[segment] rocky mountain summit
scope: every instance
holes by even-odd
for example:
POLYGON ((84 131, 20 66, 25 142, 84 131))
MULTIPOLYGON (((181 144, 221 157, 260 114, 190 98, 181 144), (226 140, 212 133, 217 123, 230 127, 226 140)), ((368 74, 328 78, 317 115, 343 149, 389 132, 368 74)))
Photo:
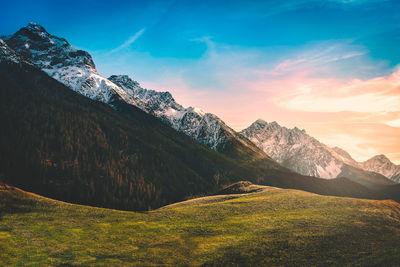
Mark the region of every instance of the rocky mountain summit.
POLYGON ((265 152, 279 163, 295 171, 305 175, 309 175, 324 178, 336 178, 341 172, 343 162, 339 160, 333 155, 333 150, 307 134, 305 130, 301 130, 296 127, 292 129, 282 127, 276 122, 267 123, 266 121, 259 119, 241 132, 245 136, 249 139, 265 152))
POLYGON ((176 102, 169 92, 159 92, 142 88, 138 82, 133 80, 128 75, 111 75, 108 79, 120 87, 128 94, 133 97, 143 110, 153 114, 161 119, 175 129, 192 137, 201 143, 217 151, 222 151, 230 140, 233 139, 252 149, 258 150, 253 144, 229 127, 219 118, 213 114, 205 112, 198 108, 190 107, 186 108, 176 102))
POLYGON ((280 126, 277 122, 273 122, 269 123, 263 120, 259 119, 241 132, 245 136, 249 139, 265 152, 279 163, 287 167, 304 175, 310 175, 329 179, 339 177, 345 174, 352 175, 349 171, 349 166, 369 172, 380 174, 396 182, 400 182, 400 168, 391 162, 383 155, 377 156, 365 162, 358 162, 353 159, 347 151, 337 147, 332 148, 320 142, 316 139, 307 134, 305 130, 301 130, 296 127, 292 129, 280 126))
POLYGON ((382 174, 383 175, 398 183, 400 183, 400 165, 397 165, 393 163, 384 155, 377 155, 366 161, 359 163, 358 162, 359 166, 365 170, 371 171, 382 174))
POLYGON ((67 40, 50 34, 40 25, 30 22, 27 26, 22 28, 14 34, 3 38, 6 43, 26 60, 30 62, 45 72, 50 76, 63 83, 73 90, 87 97, 103 102, 108 103, 113 96, 119 96, 127 102, 131 104, 136 104, 134 100, 123 90, 108 80, 98 74, 95 65, 91 56, 88 52, 74 48, 67 40))

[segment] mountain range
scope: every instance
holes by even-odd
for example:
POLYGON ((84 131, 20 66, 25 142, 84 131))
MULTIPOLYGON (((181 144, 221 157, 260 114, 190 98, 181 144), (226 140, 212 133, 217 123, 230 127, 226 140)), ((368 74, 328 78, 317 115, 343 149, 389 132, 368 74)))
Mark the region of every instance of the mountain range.
MULTIPOLYGON (((135 210, 146 210, 184 199, 193 195, 210 193, 218 189, 220 185, 228 184, 245 176, 254 181, 258 179, 267 183, 282 183, 280 177, 302 181, 303 177, 284 168, 267 157, 256 160, 235 160, 208 148, 188 136, 173 129, 155 117, 115 96, 110 100, 113 106, 85 97, 52 78, 32 64, 26 61, 12 49, 0 41, 0 124, 0 180, 46 196, 70 202, 113 208, 135 210)), ((310 186, 327 187, 319 185, 310 181, 310 186)), ((297 182, 286 182, 291 185, 297 182)), ((343 193, 335 190, 337 194, 343 193)))
MULTIPOLYGON (((98 74, 90 53, 73 48, 65 39, 50 34, 40 25, 31 23, 12 35, 0 38, 0 58, 1 98, 0 121, 2 125, 0 158, 1 164, 0 180, 24 189, 65 201, 122 209, 139 210, 151 209, 196 195, 213 193, 225 185, 244 179, 260 184, 304 190, 321 194, 379 199, 384 198, 399 199, 398 189, 390 180, 379 174, 365 171, 347 164, 342 166, 339 177, 348 177, 328 180, 312 177, 324 173, 319 169, 311 175, 301 175, 279 164, 280 159, 274 160, 275 154, 271 153, 272 158, 243 134, 234 131, 215 115, 190 107, 186 108, 176 102, 169 92, 159 92, 142 88, 139 83, 124 75, 113 75, 107 79, 98 74)), ((327 165, 321 165, 331 177, 338 172, 336 161, 327 161, 327 165)))
POLYGON ((193 107, 186 108, 176 102, 172 95, 168 92, 159 92, 142 88, 138 82, 133 80, 128 75, 113 75, 106 79, 98 74, 92 58, 88 52, 76 49, 64 39, 50 34, 40 24, 30 23, 12 35, 4 38, 8 45, 30 62, 54 78, 75 91, 92 99, 111 104, 116 97, 121 98, 124 102, 134 105, 148 113, 156 116, 173 128, 190 136, 199 142, 217 151, 240 157, 244 150, 251 156, 263 156, 254 144, 255 144, 275 160, 287 167, 302 174, 325 178, 332 178, 344 175, 352 176, 352 173, 344 172, 346 165, 372 172, 378 173, 396 182, 400 182, 400 167, 395 165, 383 156, 373 158, 366 162, 361 163, 357 162, 346 152, 338 148, 330 148, 296 128, 291 130, 272 124, 264 128, 269 131, 262 140, 254 139, 252 133, 258 124, 262 125, 262 120, 246 129, 240 135, 228 126, 219 118, 215 115, 193 107), (272 136, 280 142, 272 142, 272 136), (289 135, 297 141, 288 140, 289 135), (252 138, 251 142, 246 138, 252 138))
POLYGON ((355 168, 370 172, 373 172, 384 176, 399 184, 400 180, 400 166, 393 164, 385 155, 378 155, 364 162, 358 162, 353 159, 347 151, 337 147, 332 148, 320 142, 316 139, 307 134, 305 130, 301 130, 297 127, 290 129, 281 126, 276 122, 269 123, 261 119, 259 119, 252 124, 247 128, 241 131, 241 133, 279 163, 299 173, 329 179, 344 176, 349 176, 349 170, 355 168))
POLYGON ((190 136, 199 142, 217 151, 228 153, 233 156, 237 156, 244 151, 250 152, 252 156, 264 156, 262 152, 252 143, 229 127, 214 114, 206 113, 199 109, 191 107, 185 108, 176 102, 169 92, 159 92, 142 88, 138 82, 134 81, 125 75, 113 75, 107 79, 98 74, 91 55, 87 51, 78 50, 69 44, 65 39, 50 34, 40 25, 30 22, 26 27, 22 28, 13 35, 3 37, 6 43, 26 60, 32 63, 53 78, 59 81, 75 91, 94 100, 100 101, 111 105, 115 98, 120 98, 124 101, 158 117, 173 128, 190 136), (241 149, 244 145, 247 149, 241 149))

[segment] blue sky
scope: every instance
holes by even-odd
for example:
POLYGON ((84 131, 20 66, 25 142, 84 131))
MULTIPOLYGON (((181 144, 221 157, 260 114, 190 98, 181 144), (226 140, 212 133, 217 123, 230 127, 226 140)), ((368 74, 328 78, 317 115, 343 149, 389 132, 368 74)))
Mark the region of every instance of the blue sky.
MULTIPOLYGON (((323 45, 330 46, 334 44, 338 46, 333 53, 343 54, 349 51, 363 51, 363 57, 352 58, 352 62, 335 62, 331 64, 336 77, 349 77, 366 78, 390 73, 400 60, 400 53, 396 52, 400 44, 400 1, 378 0, 301 0, 283 1, 279 0, 261 1, 93 1, 3 1, 0 22, 0 33, 12 33, 31 21, 41 24, 50 32, 67 38, 72 45, 90 52, 97 63, 99 72, 107 76, 117 71, 122 71, 132 75, 141 82, 154 81, 154 73, 164 73, 165 69, 175 71, 185 70, 206 56, 211 42, 219 49, 229 48, 238 52, 254 50, 255 58, 246 60, 245 64, 265 66, 266 62, 276 64, 289 55, 301 52, 310 47, 323 49, 323 45), (370 69, 354 68, 354 65, 365 65, 366 60, 370 69)), ((206 72, 185 75, 188 83, 200 85, 194 89, 201 90, 206 76, 209 77, 207 85, 216 81, 206 72)))
POLYGON ((237 46, 261 48, 276 47, 292 47, 301 46, 317 41, 346 39, 367 47, 372 57, 385 60, 391 65, 398 64, 400 57, 396 50, 400 43, 400 5, 399 1, 379 0, 330 0, 294 0, 290 1, 272 0, 270 1, 107 1, 3 1, 2 6, 2 15, 0 19, 0 32, 11 33, 31 21, 42 24, 50 31, 66 37, 74 45, 93 52, 113 49, 121 45, 140 30, 145 29, 144 33, 130 49, 141 52, 146 52, 155 57, 169 57, 181 59, 191 59, 200 58, 206 51, 206 44, 192 40, 210 36, 214 42, 237 46))
POLYGON ((338 145, 348 150, 358 159, 365 159, 376 153, 385 153, 393 160, 400 163, 400 144, 397 140, 400 135, 400 105, 397 81, 400 59, 400 0, 347 0, 191 1, 40 1, 2 1, 2 15, 0 19, 0 34, 11 34, 31 21, 41 24, 52 34, 66 38, 71 44, 92 54, 99 73, 107 77, 112 74, 128 74, 146 87, 158 90, 170 90, 179 102, 186 106, 192 105, 217 114, 235 129, 241 129, 256 119, 275 120, 284 125, 304 128, 311 134, 331 145, 338 145), (376 136, 385 141, 385 146, 376 143, 376 136), (349 140, 356 140, 350 146, 349 140))

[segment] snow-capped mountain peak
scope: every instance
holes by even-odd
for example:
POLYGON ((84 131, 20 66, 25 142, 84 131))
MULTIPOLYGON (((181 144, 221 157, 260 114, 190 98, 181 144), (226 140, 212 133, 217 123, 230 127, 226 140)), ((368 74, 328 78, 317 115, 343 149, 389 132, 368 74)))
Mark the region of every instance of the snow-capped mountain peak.
POLYGON ((30 22, 26 27, 22 28, 14 34, 5 40, 10 45, 15 48, 16 51, 25 57, 28 57, 36 65, 42 69, 52 69, 70 66, 81 67, 89 69, 92 71, 97 73, 94 63, 90 54, 82 50, 78 50, 70 45, 65 39, 49 34, 42 25, 30 22))
POLYGON ((98 74, 92 58, 88 52, 77 49, 70 45, 66 39, 55 36, 47 32, 42 25, 30 22, 27 26, 22 28, 13 35, 5 37, 4 41, 25 59, 44 71, 50 76, 63 83, 67 86, 83 95, 99 101, 107 103, 115 96, 119 96, 127 102, 134 105, 137 103, 126 92, 105 78, 98 74))
POLYGON ((27 26, 26 25, 26 29, 28 29, 34 32, 43 33, 43 34, 47 34, 47 33, 43 26, 40 25, 34 22, 29 22, 27 26))

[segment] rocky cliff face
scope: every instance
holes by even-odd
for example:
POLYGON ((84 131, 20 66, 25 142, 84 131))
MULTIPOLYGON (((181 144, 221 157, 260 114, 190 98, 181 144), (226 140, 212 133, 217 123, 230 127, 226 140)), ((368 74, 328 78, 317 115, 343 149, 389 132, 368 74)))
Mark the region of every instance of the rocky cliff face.
POLYGON ((49 34, 41 25, 31 23, 10 36, 4 37, 4 41, 14 50, 24 58, 45 72, 50 76, 63 83, 73 90, 87 97, 103 102, 108 103, 113 96, 119 96, 127 102, 132 104, 136 104, 134 100, 123 90, 108 80, 98 74, 92 58, 88 52, 76 49, 68 43, 66 39, 49 34))
POLYGON ((383 175, 398 183, 400 183, 400 165, 397 165, 393 163, 384 155, 377 155, 366 161, 359 163, 360 167, 366 170, 371 171, 382 174, 383 175))
POLYGON ((135 99, 142 109, 153 114, 161 119, 175 129, 192 137, 201 143, 217 151, 222 151, 230 140, 234 139, 243 145, 252 149, 258 150, 253 144, 229 127, 219 118, 213 114, 205 112, 198 108, 190 107, 186 108, 176 102, 169 92, 159 92, 142 88, 139 83, 133 80, 126 75, 111 75, 108 79, 120 87, 131 96, 135 99))
MULTIPOLYGON (((348 165, 368 172, 374 172, 382 175, 396 182, 400 182, 400 167, 392 163, 383 155, 375 157, 365 162, 358 162, 353 159, 347 151, 337 147, 332 148, 320 142, 306 133, 305 130, 301 130, 296 127, 292 129, 280 126, 278 123, 274 122, 269 123, 262 120, 258 120, 241 132, 245 136, 249 139, 270 156, 278 162, 287 167, 302 174, 315 176, 323 178, 335 178, 345 174, 349 176, 348 165)), ((375 177, 372 179, 382 181, 381 178, 375 177)))
POLYGON ((293 170, 305 175, 309 175, 324 178, 335 178, 340 174, 343 163, 332 155, 332 149, 321 143, 317 140, 308 135, 305 131, 297 128, 289 129, 285 127, 281 127, 278 123, 274 122, 268 123, 262 120, 258 120, 241 132, 246 137, 279 163, 293 170))

